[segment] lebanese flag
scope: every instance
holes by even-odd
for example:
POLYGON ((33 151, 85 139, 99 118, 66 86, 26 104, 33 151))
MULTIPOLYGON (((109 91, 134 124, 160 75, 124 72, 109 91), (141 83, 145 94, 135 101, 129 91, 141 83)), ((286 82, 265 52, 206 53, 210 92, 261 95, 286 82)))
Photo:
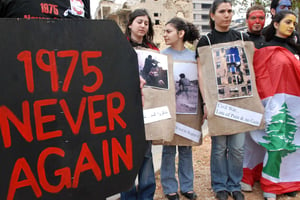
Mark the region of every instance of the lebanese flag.
POLYGON ((251 134, 252 139, 266 149, 266 153, 263 162, 263 167, 260 181, 263 192, 279 194, 295 191, 300 191, 300 62, 292 53, 283 47, 275 46, 270 46, 259 49, 255 52, 253 62, 258 92, 265 108, 265 114, 264 116, 266 124, 265 131, 256 131, 251 134))
POLYGON ((257 143, 252 139, 252 135, 257 132, 261 135, 261 130, 257 130, 257 131, 246 132, 245 135, 244 152, 243 171, 243 175, 242 182, 247 184, 253 187, 253 186, 256 181, 260 181, 263 164, 264 157, 265 155, 266 149, 257 143))

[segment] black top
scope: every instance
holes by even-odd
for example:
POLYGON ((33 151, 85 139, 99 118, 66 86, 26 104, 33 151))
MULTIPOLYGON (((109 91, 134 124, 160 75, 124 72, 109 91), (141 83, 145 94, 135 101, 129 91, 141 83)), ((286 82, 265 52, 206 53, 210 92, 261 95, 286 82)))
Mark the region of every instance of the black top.
MULTIPOLYGON (((295 42, 295 43, 300 44, 300 37, 298 32, 296 31, 294 31, 293 34, 293 38, 295 42)), ((262 35, 266 35, 266 30, 269 29, 272 24, 267 25, 269 26, 264 27, 262 31, 262 35)))
POLYGON ((284 38, 280 38, 276 36, 274 36, 274 38, 270 41, 265 43, 264 47, 267 46, 279 46, 283 47, 287 49, 294 54, 297 54, 297 52, 295 48, 291 46, 286 42, 288 40, 284 38))
MULTIPOLYGON (((234 41, 241 40, 242 40, 241 36, 241 32, 240 32, 230 29, 226 32, 220 32, 214 29, 209 33, 207 35, 212 45, 215 44, 234 41)), ((198 52, 198 47, 206 46, 210 44, 209 43, 206 36, 202 36, 199 41, 197 45, 196 53, 196 57, 199 57, 198 52)), ((242 32, 244 41, 249 41, 249 38, 247 34, 243 33, 242 32)))
POLYGON ((15 18, 27 18, 29 19, 38 18, 42 19, 45 18, 91 18, 90 13, 90 0, 46 0, 48 1, 42 0, 0 0, 0 17, 15 18))
POLYGON ((144 39, 142 43, 138 43, 133 41, 133 40, 128 37, 127 38, 128 42, 129 41, 133 48, 134 47, 141 47, 148 48, 159 51, 159 50, 155 45, 150 43, 151 42, 146 42, 144 39))
POLYGON ((259 34, 255 34, 250 32, 247 32, 248 35, 250 40, 254 42, 255 48, 259 49, 260 48, 264 46, 265 42, 264 36, 259 34))
POLYGON ((134 42, 134 41, 130 39, 129 42, 131 43, 132 47, 138 47, 151 48, 149 45, 150 44, 144 41, 141 43, 134 42))

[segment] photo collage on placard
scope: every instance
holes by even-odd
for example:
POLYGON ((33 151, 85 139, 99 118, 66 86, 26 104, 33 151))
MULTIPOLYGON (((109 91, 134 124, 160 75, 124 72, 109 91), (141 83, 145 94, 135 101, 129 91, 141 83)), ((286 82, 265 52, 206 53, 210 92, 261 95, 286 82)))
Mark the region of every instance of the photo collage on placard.
POLYGON ((231 47, 213 48, 213 58, 216 76, 216 80, 218 93, 218 99, 220 100, 250 97, 252 96, 252 87, 250 70, 248 65, 248 61, 243 47, 237 46, 233 46, 231 47))

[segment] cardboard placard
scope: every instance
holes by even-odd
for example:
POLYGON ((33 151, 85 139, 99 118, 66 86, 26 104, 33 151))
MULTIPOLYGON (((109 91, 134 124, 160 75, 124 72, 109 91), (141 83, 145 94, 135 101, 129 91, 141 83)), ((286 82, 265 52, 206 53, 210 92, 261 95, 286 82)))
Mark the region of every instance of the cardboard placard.
POLYGON ((133 184, 144 157, 146 145, 144 129, 139 77, 137 67, 137 58, 135 52, 119 28, 113 21, 87 20, 44 20, 0 19, 0 26, 6 28, 1 31, 0 63, 2 71, 0 81, 1 92, 0 107, 0 155, 1 159, 0 174, 0 199, 62 199, 66 200, 101 199, 111 195, 128 189, 133 184))
POLYGON ((244 41, 235 41, 233 42, 221 43, 210 46, 206 46, 198 48, 203 77, 203 81, 205 97, 205 101, 207 106, 208 114, 207 122, 209 135, 213 136, 218 135, 229 135, 253 130, 264 129, 264 120, 260 120, 258 126, 241 121, 234 120, 226 117, 215 114, 218 102, 219 102, 264 115, 264 108, 258 95, 255 80, 255 76, 252 63, 253 63, 254 46, 252 42, 244 41))
POLYGON ((147 83, 143 89, 144 97, 144 110, 148 111, 152 109, 158 110, 162 108, 166 108, 164 112, 171 116, 157 120, 152 120, 154 122, 145 124, 146 140, 154 140, 171 141, 174 136, 175 125, 176 119, 175 96, 175 88, 173 84, 173 75, 172 62, 171 57, 161 54, 156 51, 148 49, 135 49, 138 55, 139 65, 139 71, 141 76, 145 79, 147 83), (153 66, 148 67, 149 63, 153 66), (150 63, 149 59, 153 60, 150 63))
POLYGON ((196 146, 201 144, 202 142, 201 124, 202 120, 202 101, 199 89, 197 70, 197 66, 196 62, 180 61, 172 61, 172 68, 174 80, 173 84, 176 90, 174 94, 173 94, 176 98, 176 124, 172 141, 153 141, 153 144, 173 145, 188 146, 196 146))

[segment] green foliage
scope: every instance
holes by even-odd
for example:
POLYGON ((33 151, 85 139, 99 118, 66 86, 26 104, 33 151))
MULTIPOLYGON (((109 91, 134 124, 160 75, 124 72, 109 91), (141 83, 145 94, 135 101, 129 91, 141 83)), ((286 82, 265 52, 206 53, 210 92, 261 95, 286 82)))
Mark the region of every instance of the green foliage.
MULTIPOLYGON (((234 6, 240 6, 243 8, 241 9, 247 10, 247 9, 249 6, 250 4, 250 6, 256 4, 264 5, 265 7, 269 7, 271 2, 271 0, 250 0, 252 1, 246 0, 232 0, 233 7, 234 6)), ((298 1, 296 0, 295 0, 293 1, 298 1)))
POLYGON ((292 10, 294 10, 295 11, 298 7, 298 11, 300 8, 300 4, 299 0, 292 0, 292 10))
POLYGON ((300 24, 299 26, 300 22, 300 1, 298 0, 292 0, 292 10, 296 13, 298 10, 298 25, 296 27, 297 31, 300 32, 300 24))
POLYGON ((269 7, 271 2, 270 0, 254 0, 252 3, 252 5, 257 4, 262 5, 266 7, 269 7))
POLYGON ((237 5, 239 5, 246 9, 247 9, 248 4, 249 4, 247 0, 233 0, 231 1, 234 6, 237 5))

